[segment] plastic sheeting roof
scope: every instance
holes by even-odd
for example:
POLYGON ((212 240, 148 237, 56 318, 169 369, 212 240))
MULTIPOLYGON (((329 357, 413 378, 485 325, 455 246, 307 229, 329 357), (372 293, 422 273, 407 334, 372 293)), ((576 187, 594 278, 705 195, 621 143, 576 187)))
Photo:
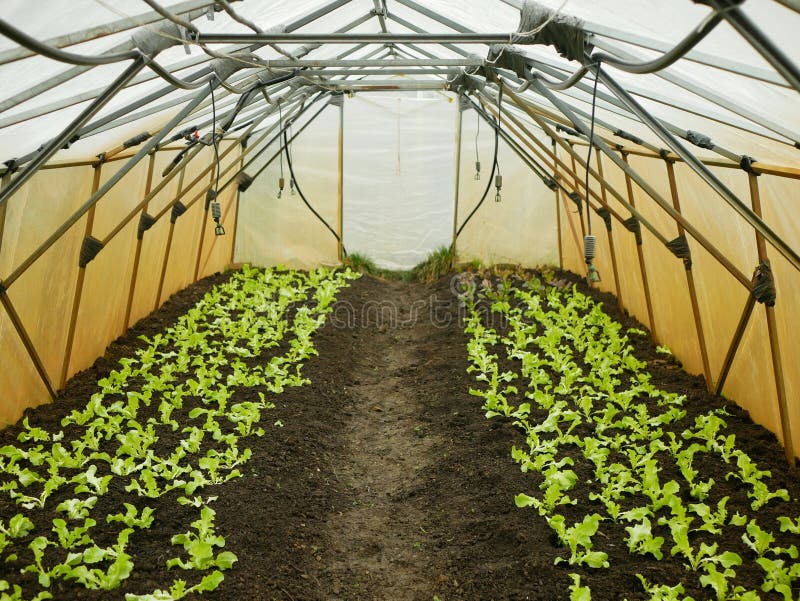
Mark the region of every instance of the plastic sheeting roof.
MULTIPOLYGON (((608 67, 608 72, 633 93, 652 114, 681 128, 701 132, 736 155, 749 154, 762 161, 792 165, 800 153, 792 144, 800 139, 800 113, 797 109, 797 91, 791 89, 758 53, 725 20, 692 51, 704 62, 717 62, 715 56, 772 82, 756 79, 683 58, 660 74, 633 75, 608 67)), ((544 0, 539 3, 585 20, 587 30, 597 32, 597 42, 647 58, 662 54, 629 42, 672 47, 709 14, 709 8, 689 1, 665 2, 661 0, 544 0)), ((70 80, 0 112, 0 162, 33 151, 64 128, 89 103, 74 100, 94 96, 125 68, 127 62, 91 68, 70 80)), ((49 0, 46 9, 33 9, 27 0, 5 0, 3 19, 41 41, 151 12, 147 3, 137 0, 117 4, 108 0, 49 0)), ((513 32, 518 28, 520 2, 515 0, 426 0, 423 7, 475 32, 513 32)), ((55 155, 57 160, 91 157, 144 130, 152 132, 164 124, 193 93, 181 89, 161 96, 155 106, 172 101, 174 105, 82 140, 55 155)), ((800 15, 773 0, 747 0, 741 7, 791 59, 800 59, 800 15)), ((37 55, 0 66, 0 77, 4 83, 0 104, 73 67, 37 55)), ((286 23, 331 4, 320 0, 242 0, 232 5, 237 12, 266 30, 286 23)), ((304 33, 330 33, 370 13, 375 7, 373 0, 351 0, 298 30, 304 33)), ((387 0, 388 30, 395 33, 408 33, 405 22, 429 32, 453 33, 452 29, 397 0, 387 0)), ((598 119, 635 135, 659 148, 664 146, 648 128, 601 96, 598 102, 598 119)), ((147 69, 136 80, 149 79, 121 91, 97 116, 102 117, 166 86, 147 69)), ((156 61, 183 77, 197 70, 207 58, 197 46, 189 54, 179 45, 159 54, 156 61), (179 69, 187 61, 196 62, 195 66, 179 69)), ((250 33, 248 28, 219 11, 213 21, 202 15, 193 22, 204 33, 250 33)), ((69 47, 70 52, 99 54, 130 40, 131 29, 69 47)), ((521 46, 530 58, 571 73, 578 65, 560 57, 552 46, 521 46)), ((575 107, 588 113, 592 97, 587 91, 574 88, 558 95, 575 107)), ((354 47, 333 43, 313 51, 307 58, 329 58, 354 47)), ((373 33, 382 31, 377 18, 371 18, 351 31, 373 33)), ((445 47, 429 44, 423 49, 443 58, 459 56, 445 47)), ((486 57, 486 45, 458 45, 463 51, 486 57)), ((525 97, 536 104, 554 110, 546 100, 529 90, 525 97)), ((165 0, 160 5, 176 11, 190 3, 165 0)), ((19 47, 13 41, 0 36, 0 52, 19 47)), ((267 60, 281 56, 266 46, 256 53, 267 60)), ((348 58, 364 56, 376 46, 366 46, 348 58)), ((700 156, 715 156, 706 151, 691 147, 700 156)), ((407 50, 413 56, 420 56, 415 48, 407 50)), ((601 84, 598 92, 609 94, 601 84)), ((591 76, 582 83, 592 85, 591 76)))

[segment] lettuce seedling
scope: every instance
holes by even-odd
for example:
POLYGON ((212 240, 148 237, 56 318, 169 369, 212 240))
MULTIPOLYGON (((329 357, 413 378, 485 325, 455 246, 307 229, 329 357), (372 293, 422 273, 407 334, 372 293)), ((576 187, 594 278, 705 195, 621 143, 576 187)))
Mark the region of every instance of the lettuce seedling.
POLYGON ((96 525, 96 520, 86 517, 82 526, 76 526, 71 529, 67 527, 66 521, 60 518, 53 519, 53 526, 52 530, 56 533, 60 546, 64 549, 72 549, 78 546, 88 545, 94 542, 87 532, 96 525))
POLYGON ((569 586, 570 596, 570 601, 592 601, 591 592, 589 587, 581 586, 581 577, 577 574, 570 574, 573 584, 569 586))
POLYGON ((651 584, 640 574, 636 575, 642 585, 645 591, 649 596, 650 601, 694 601, 693 597, 683 597, 685 590, 682 584, 678 584, 673 587, 666 585, 651 584))
POLYGON ((200 594, 213 591, 217 589, 224 579, 224 575, 218 569, 204 576, 199 584, 186 588, 186 581, 180 579, 176 579, 168 591, 160 590, 156 590, 152 594, 138 595, 130 593, 126 594, 125 601, 178 601, 193 593, 200 594))
POLYGON ((182 545, 184 549, 189 555, 189 561, 178 558, 174 558, 167 561, 167 568, 178 567, 187 570, 193 569, 202 570, 214 567, 224 570, 229 569, 238 560, 235 554, 228 551, 224 551, 215 556, 213 547, 225 547, 225 538, 215 533, 214 522, 215 511, 208 506, 204 506, 201 510, 200 518, 192 523, 192 527, 197 531, 172 536, 172 545, 182 545))
POLYGON ((624 528, 628 533, 627 544, 631 553, 635 553, 643 555, 650 554, 660 561, 664 557, 661 548, 664 542, 664 538, 660 536, 653 536, 651 521, 645 516, 640 523, 633 526, 624 528))
POLYGON ((765 531, 758 526, 754 518, 746 525, 746 533, 742 535, 741 539, 744 544, 754 551, 756 555, 760 557, 764 555, 770 548, 775 539, 771 532, 765 531))
POLYGON ((129 528, 144 529, 149 529, 153 522, 154 509, 149 507, 144 507, 139 515, 136 507, 129 503, 124 503, 126 513, 109 514, 106 518, 107 523, 120 522, 129 528))
POLYGON ((555 559, 556 564, 567 561, 571 565, 586 565, 593 568, 609 567, 608 557, 606 553, 592 550, 592 537, 597 532, 602 516, 595 514, 584 516, 583 522, 579 522, 568 528, 565 524, 565 519, 563 515, 557 514, 547 519, 548 523, 556 533, 561 543, 568 547, 570 551, 570 557, 566 560, 562 556, 555 559))

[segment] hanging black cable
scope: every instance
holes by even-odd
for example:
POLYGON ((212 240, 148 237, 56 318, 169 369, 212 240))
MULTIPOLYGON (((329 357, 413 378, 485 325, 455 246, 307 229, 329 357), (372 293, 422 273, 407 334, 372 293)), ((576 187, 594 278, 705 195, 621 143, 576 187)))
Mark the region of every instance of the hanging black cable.
POLYGON ((597 66, 598 73, 595 78, 593 90, 592 105, 590 124, 589 144, 586 162, 585 184, 586 200, 587 228, 588 234, 592 234, 591 223, 591 212, 589 204, 590 162, 594 145, 594 136, 596 116, 596 105, 598 82, 600 78, 599 72, 601 69, 601 65, 598 61, 597 66))
MULTIPOLYGON (((317 218, 333 235, 337 241, 341 241, 339 236, 337 233, 319 213, 314 209, 305 196, 300 187, 294 174, 292 161, 288 150, 289 144, 287 129, 283 131, 283 141, 284 139, 283 151, 286 153, 287 165, 289 169, 290 176, 295 182, 295 186, 298 193, 306 206, 317 218)), ((344 256, 348 256, 346 250, 342 247, 344 256)))
POLYGON ((475 162, 476 172, 474 178, 476 181, 480 180, 480 173, 481 167, 479 151, 479 141, 480 131, 481 119, 480 115, 476 115, 477 117, 477 130, 475 140, 476 164, 475 162))
MULTIPOLYGON (((283 151, 279 155, 280 173, 278 185, 279 189, 277 194, 277 198, 281 199, 285 184, 284 172, 283 163, 283 151)), ((279 118, 279 131, 283 130, 282 108, 282 104, 281 99, 278 100, 279 118)), ((284 139, 285 137, 285 131, 284 133, 284 139)))
POLYGON ((591 159, 594 146, 594 135, 596 116, 596 109, 597 91, 601 70, 601 63, 598 59, 593 90, 589 140, 586 163, 585 184, 586 216, 587 222, 587 233, 584 239, 584 247, 585 261, 588 270, 587 279, 589 283, 600 280, 600 276, 593 264, 593 260, 596 252, 596 238, 592 233, 590 197, 590 181, 591 159))
MULTIPOLYGON (((495 145, 492 171, 489 177, 486 188, 480 200, 467 217, 458 229, 455 238, 456 240, 462 231, 482 205, 486 199, 492 187, 495 174, 498 164, 499 136, 499 124, 495 122, 495 145)), ((453 243, 455 245, 455 239, 453 243)))
MULTIPOLYGON (((500 171, 499 160, 497 152, 494 159, 495 163, 494 167, 496 171, 495 182, 496 193, 495 198, 495 202, 501 202, 501 194, 500 194, 503 184, 502 175, 500 171)), ((502 124, 502 110, 503 90, 503 86, 500 85, 498 99, 498 114, 496 136, 498 136, 501 124, 502 124)))
POLYGON ((213 83, 209 82, 211 92, 212 110, 212 143, 214 151, 215 161, 215 182, 213 190, 209 190, 207 195, 212 215, 212 218, 215 223, 215 234, 218 236, 225 235, 225 230, 221 223, 221 209, 217 197, 219 189, 220 171, 220 162, 217 133, 216 108, 214 89, 213 83))

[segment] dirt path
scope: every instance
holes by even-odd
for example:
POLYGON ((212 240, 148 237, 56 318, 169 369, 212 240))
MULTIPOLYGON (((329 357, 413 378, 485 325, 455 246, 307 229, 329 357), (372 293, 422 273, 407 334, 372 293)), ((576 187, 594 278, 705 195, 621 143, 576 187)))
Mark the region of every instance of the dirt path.
POLYGON ((357 354, 348 358, 352 363, 351 382, 346 391, 353 402, 353 411, 344 433, 345 444, 339 475, 350 491, 350 508, 329 517, 326 535, 332 544, 322 558, 325 576, 331 580, 334 594, 358 594, 350 585, 355 582, 366 583, 371 599, 432 598, 431 578, 438 567, 429 552, 433 540, 426 530, 428 506, 424 498, 411 498, 408 493, 421 472, 433 462, 433 439, 423 433, 420 423, 420 399, 415 386, 414 372, 422 368, 417 360, 421 335, 427 325, 420 288, 391 282, 384 287, 384 298, 362 305, 352 334, 359 342, 357 354))
POLYGON ((535 542, 525 534, 524 514, 513 507, 513 495, 522 489, 521 476, 508 455, 517 433, 508 428, 494 428, 483 418, 476 399, 468 394, 469 378, 456 304, 447 280, 428 286, 362 278, 342 300, 348 310, 337 313, 340 327, 347 315, 348 325, 339 331, 340 338, 349 340, 348 348, 324 357, 327 368, 344 370, 345 424, 341 433, 342 441, 334 470, 347 505, 329 514, 320 537, 322 549, 310 565, 309 577, 321 587, 320 598, 387 601, 449 599, 533 599, 532 590, 551 569, 552 561, 528 553, 535 542))

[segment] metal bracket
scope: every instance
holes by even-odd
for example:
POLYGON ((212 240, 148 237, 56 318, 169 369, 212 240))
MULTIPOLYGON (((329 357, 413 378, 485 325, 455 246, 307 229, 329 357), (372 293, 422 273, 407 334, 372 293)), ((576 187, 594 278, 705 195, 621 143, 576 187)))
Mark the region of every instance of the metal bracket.
POLYGON ((99 240, 91 236, 87 236, 83 241, 79 258, 79 267, 84 268, 91 262, 104 247, 103 243, 99 240))
POLYGON ((137 231, 137 239, 142 240, 145 232, 151 228, 156 222, 154 218, 147 213, 143 212, 140 216, 139 224, 137 231))

